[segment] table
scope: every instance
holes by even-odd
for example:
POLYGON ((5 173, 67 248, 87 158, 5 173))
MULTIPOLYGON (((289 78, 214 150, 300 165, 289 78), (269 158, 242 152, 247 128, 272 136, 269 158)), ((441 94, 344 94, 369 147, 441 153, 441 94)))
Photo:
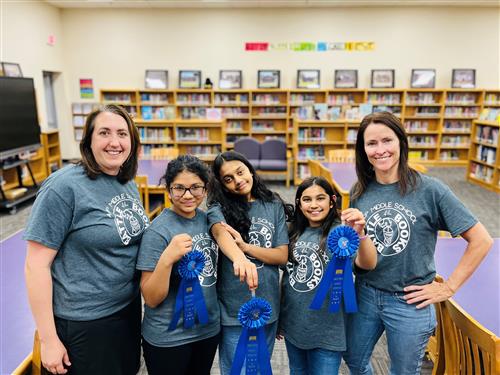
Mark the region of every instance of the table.
POLYGON ((148 176, 148 185, 152 188, 158 188, 162 186, 164 190, 164 183, 160 184, 161 179, 165 173, 169 160, 139 160, 138 165, 138 170, 137 175, 144 175, 148 176))
POLYGON ((322 165, 329 170, 332 176, 332 180, 334 187, 340 195, 342 199, 342 204, 341 206, 342 210, 349 208, 349 193, 352 186, 357 181, 357 177, 354 163, 344 163, 322 162, 322 165))
POLYGON ((0 242, 0 281, 1 285, 0 294, 0 327, 1 332, 0 345, 1 350, 0 357, 0 374, 10 374, 31 354, 35 329, 35 325, 29 305, 28 300, 24 276, 24 266, 26 254, 26 243, 22 238, 23 230, 0 242))
MULTIPOLYGON (((457 292, 453 298, 456 302, 476 320, 485 327, 496 335, 500 337, 500 238, 495 238, 493 247, 475 272, 471 277, 457 292)), ((435 255, 435 260, 437 272, 446 279, 449 277, 457 265, 466 247, 467 243, 463 238, 438 238, 435 255)))

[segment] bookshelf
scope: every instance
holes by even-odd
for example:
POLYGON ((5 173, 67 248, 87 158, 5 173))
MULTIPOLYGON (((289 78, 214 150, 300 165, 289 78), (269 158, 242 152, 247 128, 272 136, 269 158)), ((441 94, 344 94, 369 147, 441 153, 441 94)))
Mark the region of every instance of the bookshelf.
POLYGON ((287 142, 288 138, 288 117, 289 110, 288 101, 288 90, 282 90, 276 89, 264 90, 259 90, 251 91, 251 101, 250 136, 262 142, 268 139, 280 139, 287 142))
POLYGON ((207 115, 207 108, 211 108, 213 105, 213 91, 205 89, 183 89, 175 91, 175 103, 177 107, 177 111, 176 118, 185 120, 204 119, 207 115))
POLYGON ((174 124, 175 144, 179 150, 179 154, 192 154, 205 161, 212 161, 219 152, 225 151, 225 132, 226 126, 225 121, 197 120, 176 120, 174 124))
POLYGON ((373 112, 388 111, 401 118, 403 112, 405 92, 407 90, 397 89, 368 89, 366 96, 366 103, 371 104, 373 112))
POLYGON ((138 116, 141 121, 156 120, 168 120, 176 118, 176 108, 175 104, 174 91, 164 90, 139 90, 137 96, 137 110, 138 116))
POLYGON ((409 159, 423 163, 435 163, 439 155, 438 151, 440 138, 440 129, 443 110, 443 103, 444 93, 442 90, 428 89, 412 89, 406 91, 402 119, 408 135, 409 147, 409 159))
POLYGON ((250 136, 250 91, 246 90, 214 90, 214 108, 220 108, 222 118, 226 119, 226 127, 225 132, 226 136, 225 141, 227 148, 234 148, 234 142, 240 138, 250 136))
POLYGON ((329 150, 346 148, 347 144, 346 138, 346 134, 348 127, 348 122, 341 120, 330 121, 326 120, 304 120, 296 119, 294 122, 293 137, 294 173, 294 184, 300 184, 304 178, 310 175, 307 162, 309 160, 327 161, 329 150))
POLYGON ((488 189, 492 190, 496 192, 500 192, 500 158, 499 154, 500 144, 499 139, 500 121, 476 120, 472 126, 471 145, 469 153, 469 160, 467 168, 467 180, 488 189))
POLYGON ((87 115, 89 114, 99 106, 99 103, 78 102, 80 103, 72 103, 72 123, 74 131, 74 135, 75 141, 80 142, 82 138, 83 134, 83 130, 85 123, 87 115))
POLYGON ((127 111, 130 114, 135 118, 139 117, 138 116, 137 103, 138 105, 138 91, 134 90, 110 89, 101 90, 100 101, 103 104, 117 104, 123 106, 127 111))
POLYGON ((41 132, 41 141, 43 149, 46 172, 46 176, 59 169, 62 167, 62 163, 60 147, 59 132, 56 130, 41 132))

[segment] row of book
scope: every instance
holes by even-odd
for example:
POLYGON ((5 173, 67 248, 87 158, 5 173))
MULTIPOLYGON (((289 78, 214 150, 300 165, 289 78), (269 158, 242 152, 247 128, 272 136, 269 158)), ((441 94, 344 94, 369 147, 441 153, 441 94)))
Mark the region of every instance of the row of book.
POLYGON ((171 106, 164 107, 148 106, 141 106, 141 115, 143 120, 164 119, 176 119, 176 111, 175 107, 171 106))
POLYGON ((360 102, 356 101, 356 97, 352 94, 329 94, 327 100, 327 104, 332 105, 348 105, 357 104, 355 103, 361 104, 360 102))
POLYGON ((138 128, 141 141, 146 142, 172 142, 172 130, 169 128, 156 128, 140 127, 138 128))
POLYGON ((476 132, 475 136, 477 141, 490 144, 497 146, 498 142, 499 128, 488 126, 484 126, 478 125, 476 128, 476 132))
POLYGON ((326 139, 326 129, 324 128, 300 128, 298 132, 298 141, 301 142, 314 142, 325 141, 326 139))
POLYGON ((420 147, 424 146, 435 147, 437 138, 437 136, 425 135, 426 136, 420 135, 412 135, 408 136, 408 142, 410 147, 420 147))
POLYGON ((135 101, 135 94, 127 93, 104 93, 103 96, 103 101, 105 102, 122 103, 133 104, 135 101))
POLYGON ((313 159, 322 161, 326 160, 325 157, 325 150, 323 146, 303 146, 298 148, 298 160, 304 161, 306 160, 313 159))
POLYGON ((311 105, 315 104, 316 100, 316 98, 314 94, 308 93, 291 93, 290 96, 289 101, 291 106, 300 105, 298 106, 307 105, 311 105))
POLYGON ((456 150, 444 150, 440 152, 440 160, 447 161, 452 161, 465 160, 460 158, 460 153, 456 150))
POLYGON ((231 117, 249 117, 249 110, 248 108, 236 107, 225 107, 221 109, 222 111, 222 115, 224 118, 231 117))
POLYGON ((403 94, 395 93, 369 93, 367 99, 368 103, 383 103, 388 105, 401 104, 402 100, 401 99, 401 95, 403 94))
POLYGON ((478 117, 479 113, 479 107, 447 107, 446 106, 444 115, 447 117, 462 117, 473 118, 478 117))
POLYGON ((228 120, 226 126, 227 124, 226 129, 228 131, 242 131, 244 130, 243 121, 235 120, 228 120))
POLYGON ((253 121, 252 124, 252 130, 255 131, 273 131, 277 130, 274 126, 274 122, 270 121, 264 121, 260 120, 258 121, 253 121))
POLYGON ((177 96, 177 104, 184 105, 188 104, 197 105, 211 105, 210 94, 202 93, 178 93, 177 96))
MULTIPOLYGON (((169 100, 169 97, 166 93, 141 93, 140 98, 141 102, 147 102, 150 104, 160 104, 169 103, 173 104, 173 99, 169 100)), ((171 99, 173 97, 171 96, 170 96, 171 99)))
POLYGON ((480 116, 479 117, 480 120, 493 121, 499 121, 500 123, 500 108, 484 108, 481 112, 480 116))
POLYGON ((496 149, 489 147, 481 145, 478 145, 476 151, 476 159, 479 160, 488 164, 495 164, 496 158, 496 149))
POLYGON ((215 139, 210 139, 210 130, 206 128, 177 128, 176 137, 178 141, 201 141, 199 142, 213 140, 215 139))
POLYGON ((283 98, 284 97, 276 94, 254 94, 253 97, 253 104, 274 105, 281 105, 285 104, 282 100, 283 98))
POLYGON ((274 107, 260 107, 255 110, 253 114, 253 116, 269 116, 269 115, 273 116, 286 117, 287 115, 287 108, 282 106, 278 106, 274 107))
POLYGON ((406 97, 406 104, 409 105, 417 105, 434 104, 438 104, 437 96, 433 93, 422 92, 420 93, 408 93, 406 97))
POLYGON ((443 136, 441 140, 441 146, 447 146, 462 147, 466 147, 470 146, 470 137, 468 136, 451 136, 447 135, 449 136, 443 136))
POLYGON ((472 162, 470 166, 470 176, 477 179, 484 181, 488 183, 491 183, 493 179, 493 174, 494 172, 493 168, 490 168, 484 165, 479 164, 475 163, 472 162))
POLYGON ((411 150, 413 151, 409 151, 408 158, 409 156, 409 160, 414 160, 416 161, 421 160, 426 161, 424 160, 429 160, 430 156, 430 154, 428 150, 411 150))
POLYGON ((440 112, 441 108, 439 107, 416 107, 413 112, 407 111, 405 112, 405 116, 426 117, 436 117, 440 115, 440 112))
POLYGON ((224 93, 219 93, 215 94, 215 104, 225 104, 244 105, 248 105, 249 101, 249 97, 248 94, 224 93))
POLYGON ((500 105, 500 94, 492 93, 487 93, 485 96, 483 104, 486 105, 500 105))
POLYGON ((466 93, 448 93, 446 99, 446 104, 449 105, 457 104, 464 105, 476 105, 480 97, 480 93, 470 93, 464 92, 466 93))
POLYGON ((87 115, 99 107, 100 103, 72 103, 72 111, 73 115, 87 115))
POLYGON ((462 132, 469 133, 471 130, 471 121, 469 120, 445 120, 443 124, 443 130, 444 132, 448 131, 449 132, 462 132))
POLYGON ((417 120, 406 120, 404 124, 407 132, 425 132, 430 130, 429 123, 429 121, 417 120))

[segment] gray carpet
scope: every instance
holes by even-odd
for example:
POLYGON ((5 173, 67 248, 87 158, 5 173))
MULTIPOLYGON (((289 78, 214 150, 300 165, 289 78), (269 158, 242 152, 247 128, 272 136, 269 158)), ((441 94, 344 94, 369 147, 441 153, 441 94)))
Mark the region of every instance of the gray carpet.
MULTIPOLYGON (((500 195, 489 191, 465 181, 465 168, 455 168, 429 168, 429 175, 434 176, 444 181, 485 226, 493 237, 500 237, 500 195)), ((31 209, 31 204, 24 204, 14 216, 4 212, 0 213, 0 235, 2 239, 16 232, 24 227, 31 209)), ((374 368, 374 374, 384 375, 389 373, 389 364, 385 336, 383 336, 376 347, 372 359, 372 364, 374 368)), ((275 347, 272 360, 273 373, 277 375, 289 374, 286 350, 283 342, 277 341, 275 347)), ((271 183, 270 188, 276 191, 288 202, 293 202, 295 192, 295 188, 286 189, 283 184, 271 183)), ((432 374, 432 363, 426 361, 423 366, 421 374, 432 374)), ((348 374, 348 370, 343 363, 339 374, 348 374)), ((211 374, 220 374, 216 361, 211 374)), ((147 371, 143 365, 139 374, 146 375, 147 371)))

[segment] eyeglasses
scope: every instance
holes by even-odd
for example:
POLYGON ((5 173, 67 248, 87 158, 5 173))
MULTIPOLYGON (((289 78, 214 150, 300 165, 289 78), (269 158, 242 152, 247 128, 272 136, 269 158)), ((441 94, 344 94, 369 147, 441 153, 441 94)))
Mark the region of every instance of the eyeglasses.
POLYGON ((205 186, 198 185, 194 185, 188 188, 181 185, 175 185, 170 188, 171 193, 174 198, 181 198, 185 195, 186 191, 189 191, 192 196, 197 198, 202 196, 204 194, 205 190, 205 186))

